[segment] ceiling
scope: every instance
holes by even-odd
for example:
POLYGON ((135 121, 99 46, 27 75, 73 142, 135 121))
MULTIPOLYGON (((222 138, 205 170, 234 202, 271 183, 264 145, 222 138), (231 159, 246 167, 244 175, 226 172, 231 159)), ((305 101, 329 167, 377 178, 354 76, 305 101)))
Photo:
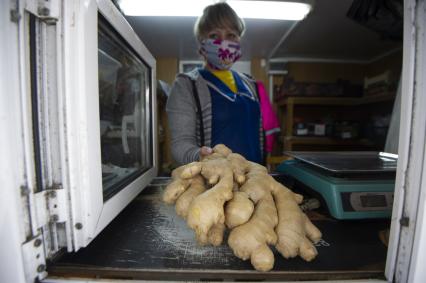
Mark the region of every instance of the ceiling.
MULTIPOLYGON (((380 35, 346 17, 347 12, 353 0, 317 0, 312 11, 303 21, 297 22, 289 21, 245 19, 246 25, 246 32, 242 39, 243 60, 248 60, 255 57, 262 58, 304 58, 367 61, 401 47, 401 42, 390 41, 381 39, 380 35)), ((126 17, 130 24, 153 55, 158 58, 163 57, 176 57, 182 60, 199 60, 198 47, 193 35, 193 26, 196 19, 184 17, 126 17)))

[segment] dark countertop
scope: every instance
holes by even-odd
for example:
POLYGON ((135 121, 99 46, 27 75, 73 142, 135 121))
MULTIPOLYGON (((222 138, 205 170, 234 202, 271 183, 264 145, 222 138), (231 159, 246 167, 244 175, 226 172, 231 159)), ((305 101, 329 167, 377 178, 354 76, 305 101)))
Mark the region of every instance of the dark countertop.
POLYGON ((389 227, 389 222, 385 220, 351 221, 339 221, 326 217, 320 217, 312 221, 323 232, 323 239, 317 246, 319 256, 311 262, 306 262, 299 258, 285 259, 275 251, 275 265, 273 270, 265 273, 254 270, 249 261, 243 261, 234 256, 231 250, 225 243, 218 247, 207 246, 201 247, 196 244, 194 235, 183 220, 175 214, 174 207, 161 203, 162 186, 155 185, 147 188, 87 247, 75 253, 66 254, 48 267, 49 276, 71 276, 104 278, 182 280, 289 280, 383 278, 386 258, 386 248, 379 239, 379 231, 389 227))

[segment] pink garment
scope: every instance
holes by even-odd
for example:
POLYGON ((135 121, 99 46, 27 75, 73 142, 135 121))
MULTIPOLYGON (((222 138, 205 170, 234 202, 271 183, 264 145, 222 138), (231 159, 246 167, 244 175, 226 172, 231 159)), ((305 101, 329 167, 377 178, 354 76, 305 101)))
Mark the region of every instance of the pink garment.
POLYGON ((262 82, 257 81, 257 85, 260 103, 261 112, 262 118, 262 125, 265 132, 265 149, 268 153, 272 152, 274 143, 276 138, 274 134, 280 132, 280 126, 279 121, 275 113, 269 100, 268 94, 267 94, 264 86, 262 82))

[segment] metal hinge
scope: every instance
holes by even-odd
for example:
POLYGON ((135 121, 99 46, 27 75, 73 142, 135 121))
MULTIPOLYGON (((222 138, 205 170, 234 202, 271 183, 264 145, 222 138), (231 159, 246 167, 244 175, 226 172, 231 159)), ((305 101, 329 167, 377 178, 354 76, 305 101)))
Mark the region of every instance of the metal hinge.
POLYGON ((42 21, 49 25, 54 25, 59 19, 60 15, 61 1, 57 0, 48 0, 50 1, 42 0, 34 0, 32 1, 27 1, 25 4, 25 10, 38 17, 42 21))
POLYGON ((51 16, 51 11, 49 8, 45 7, 39 7, 38 10, 38 17, 47 24, 50 25, 54 25, 58 20, 58 18, 54 16, 51 16))
POLYGON ((41 235, 40 235, 23 244, 22 247, 23 256, 25 267, 25 272, 26 282, 35 282, 35 276, 40 280, 47 276, 46 269, 46 262, 43 245, 43 240, 41 235))
POLYGON ((35 194, 36 209, 35 213, 36 213, 37 225, 40 229, 48 223, 65 222, 67 218, 66 209, 66 196, 65 191, 60 184, 56 184, 48 189, 35 194))

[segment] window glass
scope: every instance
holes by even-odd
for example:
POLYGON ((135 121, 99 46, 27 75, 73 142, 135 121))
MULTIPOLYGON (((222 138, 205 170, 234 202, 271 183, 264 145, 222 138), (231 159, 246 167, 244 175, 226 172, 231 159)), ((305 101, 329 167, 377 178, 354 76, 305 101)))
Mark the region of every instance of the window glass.
POLYGON ((123 188, 145 171, 152 167, 152 148, 150 99, 149 69, 130 48, 125 45, 122 40, 105 21, 100 18, 100 22, 98 38, 99 90, 100 126, 104 201, 123 188))

